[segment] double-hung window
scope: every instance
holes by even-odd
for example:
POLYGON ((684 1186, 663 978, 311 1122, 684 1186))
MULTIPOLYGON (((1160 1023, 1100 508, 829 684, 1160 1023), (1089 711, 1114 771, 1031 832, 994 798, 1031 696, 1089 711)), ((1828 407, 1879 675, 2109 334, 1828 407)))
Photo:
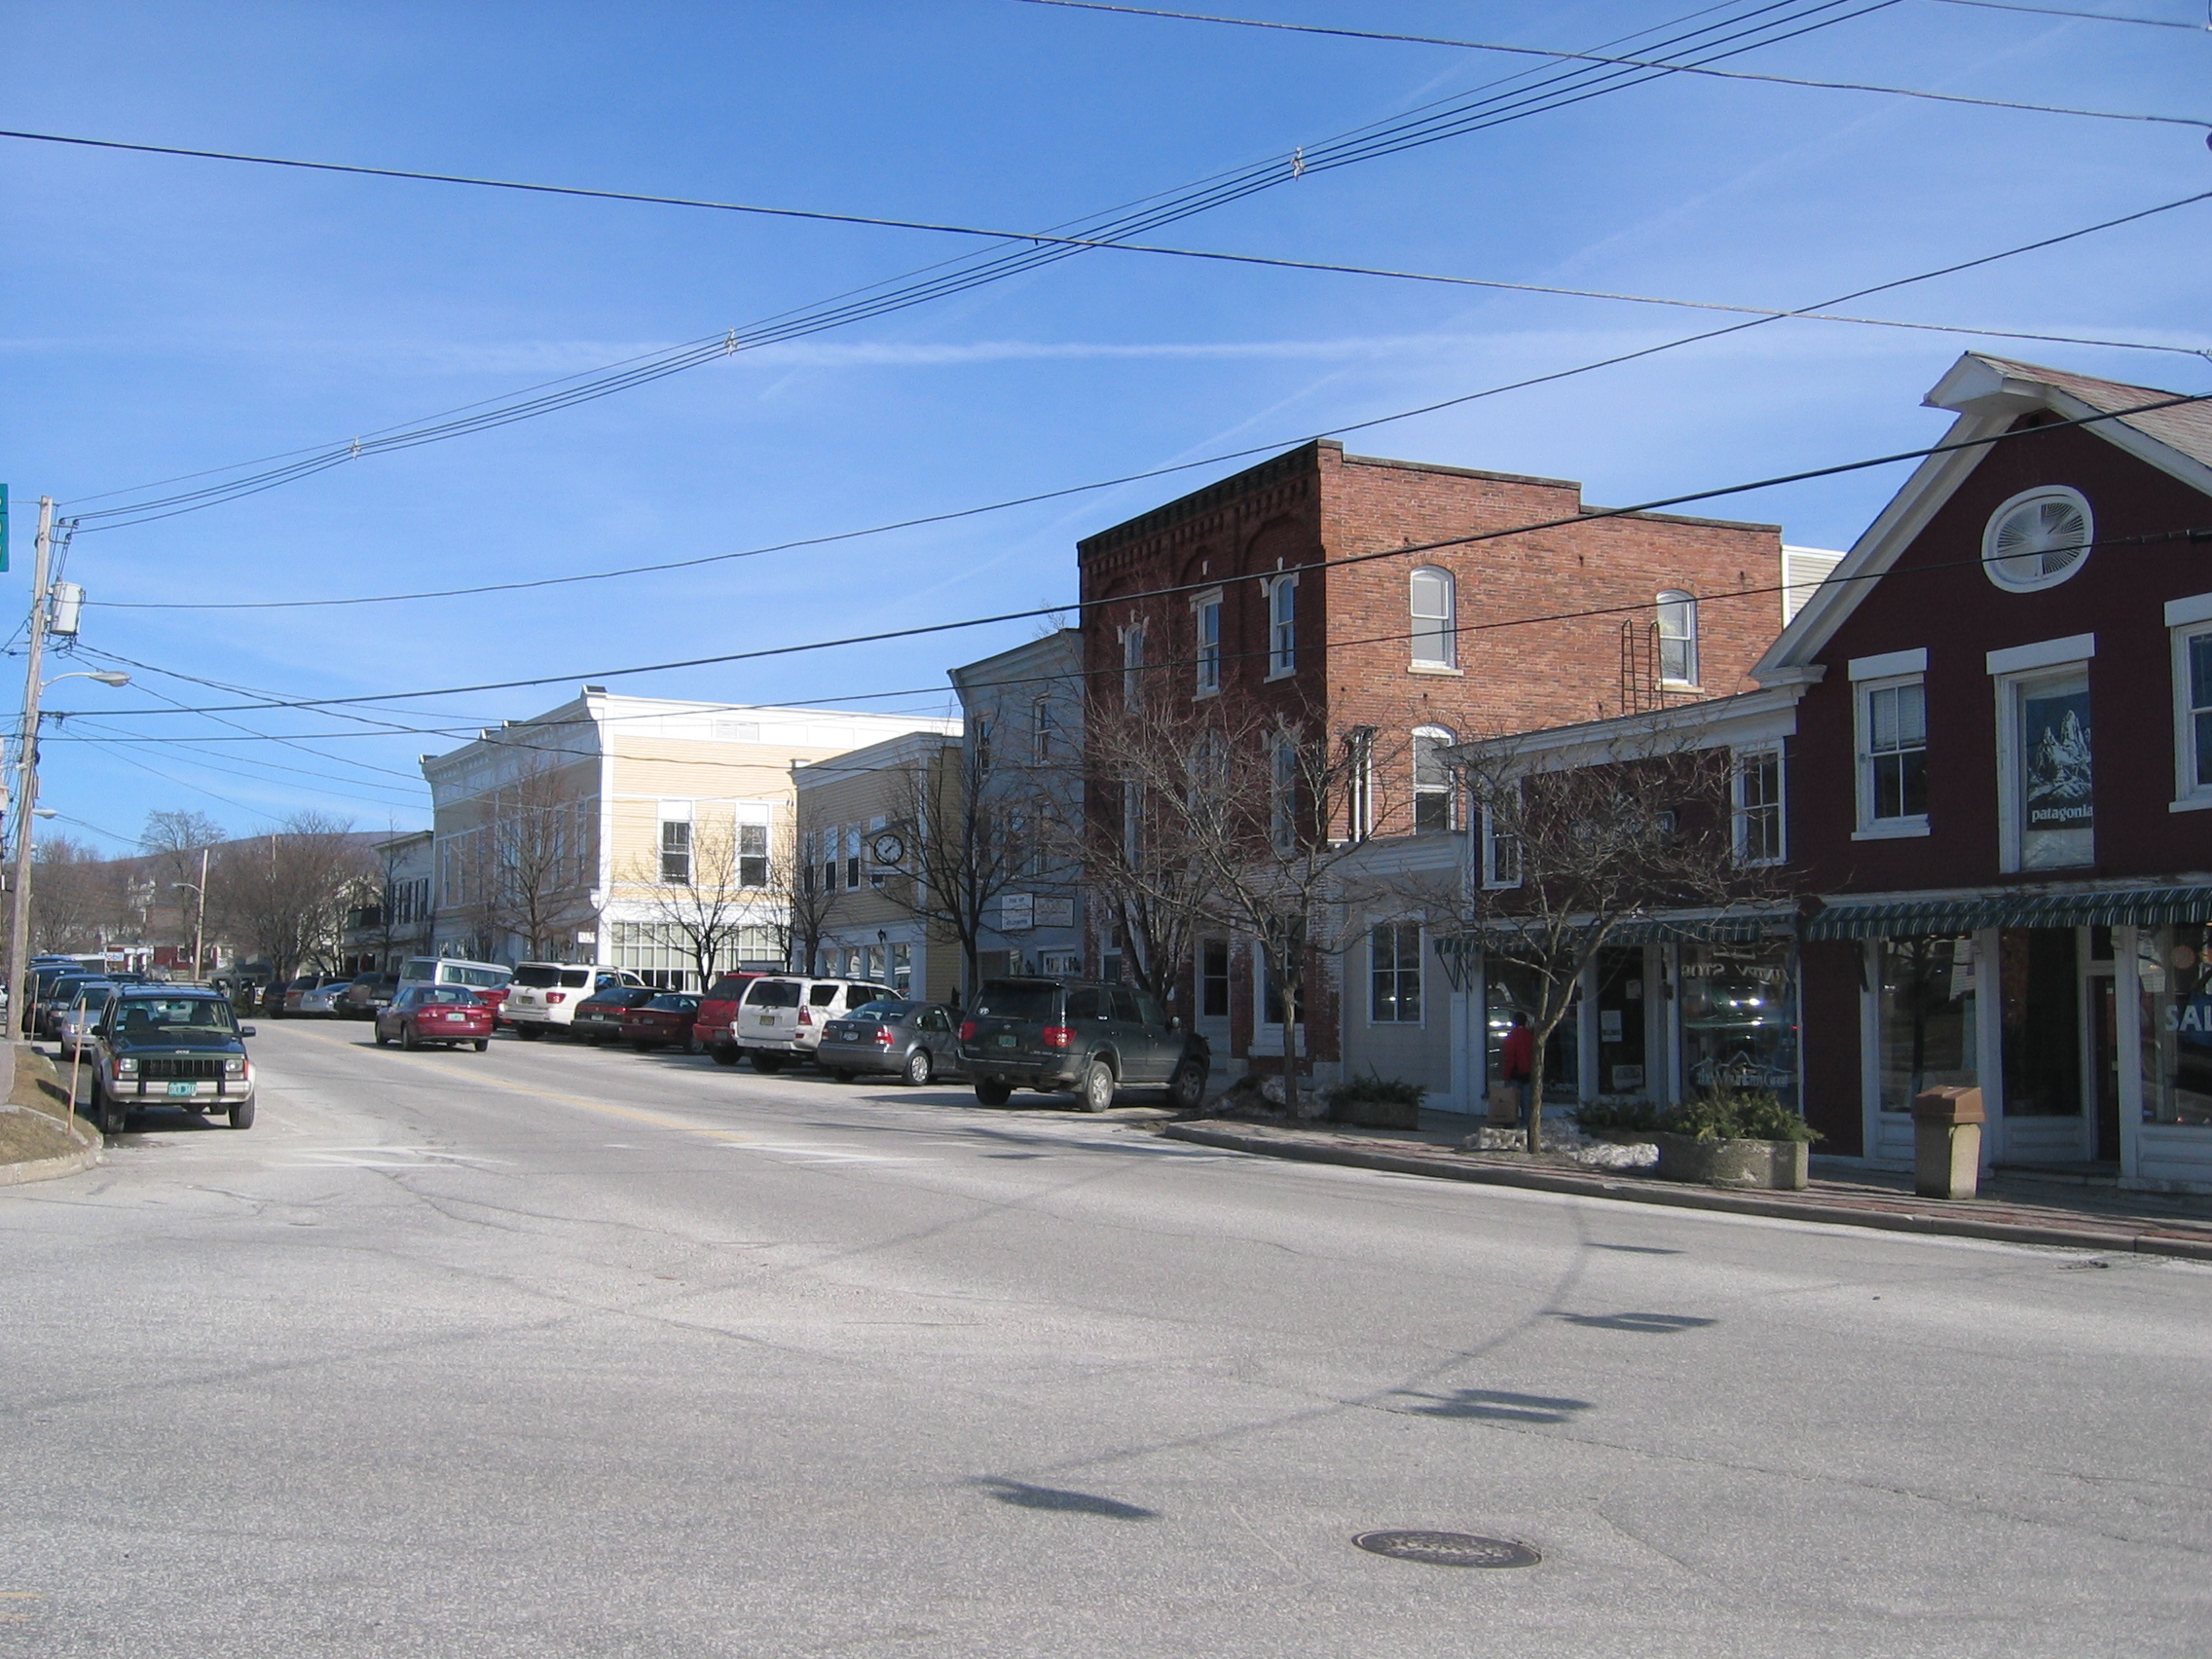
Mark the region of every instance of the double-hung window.
POLYGON ((1267 583, 1269 679, 1294 675, 1297 665, 1296 600, 1298 576, 1287 572, 1276 575, 1267 583))
POLYGON ((659 878, 662 885, 689 886, 692 878, 692 825, 688 816, 679 819, 663 815, 659 827, 659 878))
POLYGON ((1123 662, 1123 694, 1125 702, 1134 704, 1139 698, 1145 662, 1145 629, 1143 623, 1133 623, 1122 631, 1123 662))
POLYGON ((1219 692, 1222 681, 1222 631, 1223 594, 1216 590, 1198 597, 1193 604, 1195 642, 1195 694, 1202 696, 1219 692))
POLYGON ((1271 843, 1280 854, 1296 850, 1299 840, 1299 810, 1300 756, 1296 739, 1288 733, 1276 733, 1272 740, 1271 758, 1271 843))
POLYGON ((1371 1000, 1370 1018, 1373 1023, 1419 1023, 1421 1019, 1421 930, 1418 922, 1399 922, 1378 925, 1370 933, 1371 1000))
POLYGON ((769 884, 768 823, 763 822, 741 822, 736 827, 737 844, 738 886, 751 889, 764 888, 769 884))
POLYGON ((844 835, 845 866, 845 885, 848 890, 858 890, 861 885, 861 856, 862 827, 856 823, 845 827, 844 835))
POLYGON ((1784 752, 1779 745, 1738 750, 1732 775, 1734 848, 1737 863, 1748 866, 1780 864, 1787 858, 1784 788, 1784 752))
POLYGON ((1456 669, 1456 596, 1454 575, 1441 569, 1425 568, 1414 571, 1410 578, 1410 603, 1413 667, 1424 669, 1456 669))
POLYGON ((1929 833, 1928 723, 1925 682, 1927 651, 1917 648, 1852 660, 1850 666, 1856 700, 1858 836, 1863 838, 1929 833))
POLYGON ((1699 656, 1697 602, 1693 596, 1677 589, 1659 593, 1656 604, 1656 630, 1659 678, 1663 685, 1691 686, 1698 683, 1699 656))
POLYGON ((1520 887, 1522 880, 1522 860, 1518 822, 1523 802, 1518 783, 1498 787, 1495 793, 1483 803, 1481 817, 1481 878, 1484 889, 1498 890, 1520 887))
POLYGON ((1031 750, 1033 762, 1040 765, 1050 763, 1054 757, 1055 715, 1050 696, 1034 698, 1031 707, 1031 750))
POLYGON ((2212 593, 2171 602, 2165 608, 2166 620, 2172 632, 2175 691, 2176 784, 2173 810, 2212 809, 2212 593))
POLYGON ((1416 831, 1451 830, 1454 827, 1454 777, 1447 754, 1456 738, 1449 729, 1426 725, 1416 729, 1413 735, 1414 798, 1414 828, 1416 831))

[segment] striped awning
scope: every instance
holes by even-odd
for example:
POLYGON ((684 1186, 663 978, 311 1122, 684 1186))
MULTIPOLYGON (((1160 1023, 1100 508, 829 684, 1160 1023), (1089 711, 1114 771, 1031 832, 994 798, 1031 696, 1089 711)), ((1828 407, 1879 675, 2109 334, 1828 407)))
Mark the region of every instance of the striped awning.
POLYGON ((1988 927, 2148 926, 2212 918, 2212 886, 2168 887, 2060 892, 2040 892, 1827 905, 1805 922, 1803 938, 1814 940, 1894 937, 1960 935, 1988 927))

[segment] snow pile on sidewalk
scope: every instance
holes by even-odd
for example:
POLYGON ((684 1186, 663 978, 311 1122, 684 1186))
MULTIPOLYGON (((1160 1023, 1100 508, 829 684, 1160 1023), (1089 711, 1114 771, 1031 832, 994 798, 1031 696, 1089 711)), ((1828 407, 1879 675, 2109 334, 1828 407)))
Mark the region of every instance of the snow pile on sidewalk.
MULTIPOLYGON (((1591 1139, 1570 1124, 1546 1122, 1543 1130, 1543 1151, 1563 1155, 1581 1166, 1596 1168, 1645 1168, 1656 1164, 1658 1153, 1654 1143, 1623 1143, 1591 1139)), ((1463 1150, 1481 1152, 1526 1152, 1527 1132, 1521 1128, 1488 1126, 1476 1129, 1459 1143, 1463 1150)))

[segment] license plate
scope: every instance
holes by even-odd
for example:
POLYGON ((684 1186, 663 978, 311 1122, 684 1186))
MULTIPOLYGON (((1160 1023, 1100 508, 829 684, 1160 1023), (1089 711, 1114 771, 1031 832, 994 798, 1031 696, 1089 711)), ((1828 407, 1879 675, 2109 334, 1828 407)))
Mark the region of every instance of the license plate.
POLYGON ((167 1094, 172 1097, 193 1097, 197 1092, 197 1084, 187 1081, 172 1081, 167 1084, 167 1094))
POLYGON ((837 1040, 843 1042, 859 1041, 859 1033, 847 1031, 836 1033, 837 1040))
POLYGON ((994 1040, 999 1048, 1012 1049, 1017 1047, 1018 1039, 1016 1034, 999 1034, 994 1040))

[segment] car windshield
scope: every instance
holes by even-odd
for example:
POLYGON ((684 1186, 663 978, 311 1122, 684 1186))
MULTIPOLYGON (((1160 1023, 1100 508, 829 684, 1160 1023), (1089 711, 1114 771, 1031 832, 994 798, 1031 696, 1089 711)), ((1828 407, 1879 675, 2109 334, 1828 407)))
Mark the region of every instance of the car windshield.
POLYGON ((125 1040, 159 1041, 169 1038, 186 1039, 229 1038, 237 1035, 238 1026, 229 1003, 214 997, 169 998, 134 997, 123 1002, 117 1012, 119 1035, 125 1040))
POLYGON ((975 1007, 975 1014, 1021 1020, 1047 1020, 1053 1016, 1059 986, 1051 983, 986 982, 979 992, 975 1007))

